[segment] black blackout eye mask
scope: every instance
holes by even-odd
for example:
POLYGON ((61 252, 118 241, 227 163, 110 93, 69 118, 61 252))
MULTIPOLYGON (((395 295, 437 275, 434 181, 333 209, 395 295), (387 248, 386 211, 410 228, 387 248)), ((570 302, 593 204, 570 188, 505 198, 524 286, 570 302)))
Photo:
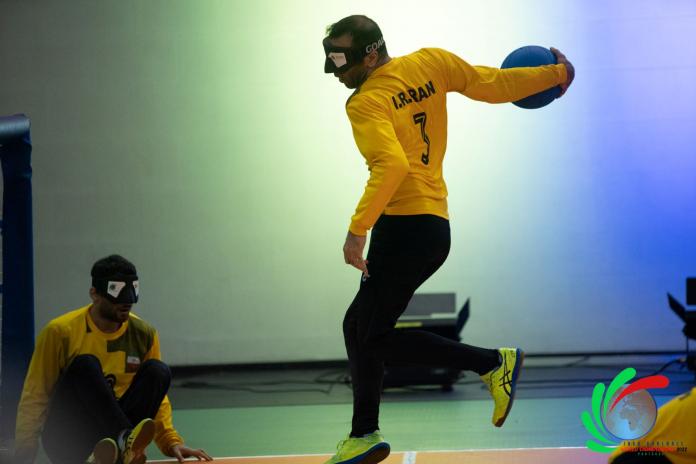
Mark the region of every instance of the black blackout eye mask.
POLYGON ((326 57, 324 69, 325 73, 343 73, 358 63, 366 56, 373 51, 385 47, 385 43, 382 37, 364 46, 348 47, 341 47, 333 46, 328 37, 323 40, 323 45, 326 57))
POLYGON ((93 278, 92 285, 99 294, 107 298, 110 302, 120 304, 132 304, 137 303, 139 294, 139 283, 137 275, 115 275, 111 277, 102 279, 93 278))

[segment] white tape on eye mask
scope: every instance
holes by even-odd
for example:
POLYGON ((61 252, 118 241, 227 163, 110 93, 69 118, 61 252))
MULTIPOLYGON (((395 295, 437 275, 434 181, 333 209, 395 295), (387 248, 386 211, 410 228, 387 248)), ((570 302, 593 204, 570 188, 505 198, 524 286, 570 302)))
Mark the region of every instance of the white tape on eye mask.
POLYGON ((126 284, 125 282, 115 281, 108 281, 107 284, 107 293, 112 296, 112 297, 117 298, 121 291, 125 286, 126 284))
POLYGON ((348 62, 344 53, 340 53, 332 52, 328 54, 328 58, 330 58, 334 63, 337 68, 339 68, 343 66, 348 62))
POLYGON ((135 296, 138 297, 139 295, 139 281, 135 280, 132 284, 135 292, 135 296))

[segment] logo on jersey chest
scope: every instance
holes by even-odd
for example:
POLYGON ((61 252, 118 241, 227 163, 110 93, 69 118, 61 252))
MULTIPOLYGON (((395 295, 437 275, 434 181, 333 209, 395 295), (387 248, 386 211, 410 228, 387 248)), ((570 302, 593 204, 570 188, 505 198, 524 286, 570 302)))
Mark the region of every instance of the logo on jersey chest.
POLYGON ((400 109, 412 103, 421 101, 436 93, 435 87, 431 80, 415 89, 411 88, 392 96, 391 99, 396 110, 400 109))
POLYGON ((140 366, 141 362, 140 358, 137 356, 127 356, 126 361, 126 372, 128 373, 133 372, 137 372, 140 366))

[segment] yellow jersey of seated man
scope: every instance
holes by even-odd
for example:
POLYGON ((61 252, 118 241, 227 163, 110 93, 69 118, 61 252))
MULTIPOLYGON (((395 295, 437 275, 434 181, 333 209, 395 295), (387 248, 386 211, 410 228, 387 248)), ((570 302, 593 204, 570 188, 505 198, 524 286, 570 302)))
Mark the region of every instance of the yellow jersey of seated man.
POLYGON ((656 422, 652 430, 645 436, 637 440, 622 443, 609 458, 609 464, 613 463, 622 454, 636 448, 653 448, 658 449, 674 464, 692 464, 696 462, 696 388, 693 389, 671 400, 659 408, 656 422))

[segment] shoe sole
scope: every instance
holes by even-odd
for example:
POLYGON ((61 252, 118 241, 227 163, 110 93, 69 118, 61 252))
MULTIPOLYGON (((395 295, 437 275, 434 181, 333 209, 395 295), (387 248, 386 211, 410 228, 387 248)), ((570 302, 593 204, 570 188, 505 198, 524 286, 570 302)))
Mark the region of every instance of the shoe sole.
POLYGON ((134 440, 130 448, 133 457, 129 462, 129 464, 144 464, 147 459, 144 452, 147 447, 153 440, 155 433, 155 424, 153 420, 147 420, 142 426, 134 440))
POLYGON ((93 455, 95 460, 95 464, 115 464, 117 460, 118 456, 118 448, 115 441, 112 439, 101 439, 95 446, 93 451, 93 455))
POLYGON ((524 360, 524 353, 521 349, 517 348, 516 351, 516 363, 512 374, 511 391, 510 400, 504 414, 494 425, 497 427, 501 427, 504 423, 512 407, 514 401, 516 390, 516 385, 524 360))
POLYGON ((363 454, 336 464, 376 464, 386 459, 390 453, 390 445, 384 442, 378 444, 363 454))

